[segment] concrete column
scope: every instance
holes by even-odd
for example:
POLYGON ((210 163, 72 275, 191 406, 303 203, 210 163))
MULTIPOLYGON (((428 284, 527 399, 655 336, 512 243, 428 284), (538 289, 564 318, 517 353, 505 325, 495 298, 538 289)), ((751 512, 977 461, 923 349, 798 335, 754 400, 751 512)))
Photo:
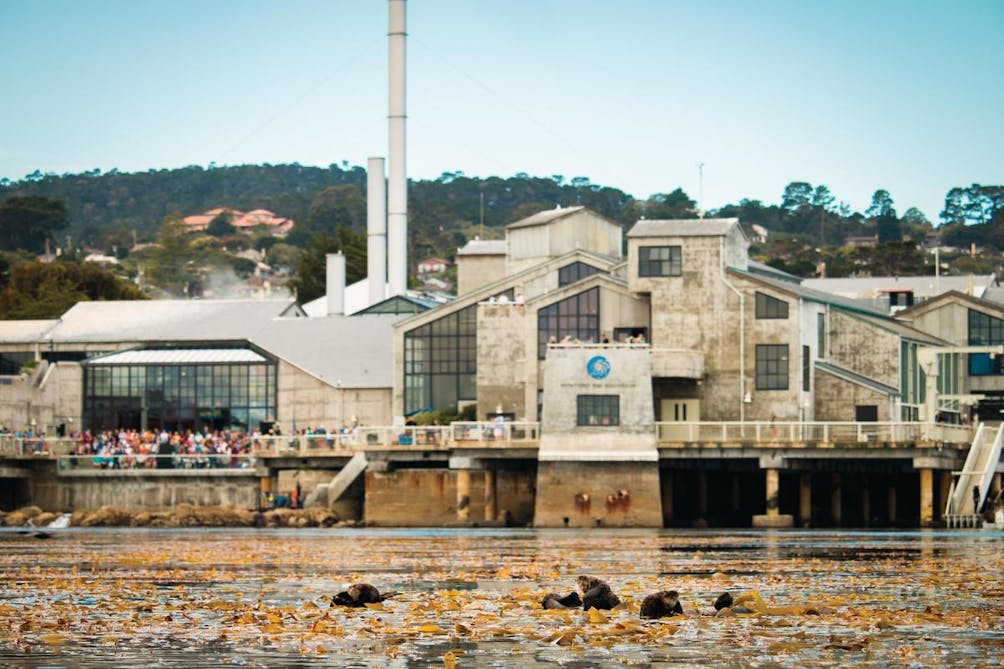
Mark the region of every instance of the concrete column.
POLYGON ((933 499, 933 470, 929 468, 920 469, 920 525, 923 527, 929 527, 933 525, 934 512, 933 499))
POLYGON ((995 499, 999 492, 1001 488, 1001 474, 996 474, 991 478, 990 488, 987 499, 991 500, 995 499))
POLYGON ((494 469, 486 469, 484 473, 484 511, 485 521, 491 523, 496 521, 497 511, 496 474, 494 469))
POLYGON ((890 484, 888 488, 887 500, 888 516, 889 524, 892 525, 896 523, 897 499, 896 489, 894 484, 890 484))
POLYGON ((776 469, 767 469, 765 473, 766 475, 766 516, 777 516, 779 513, 779 471, 776 469))
POLYGON ((470 493, 471 475, 470 470, 464 469, 457 470, 456 483, 457 515, 458 520, 465 521, 469 519, 470 511, 470 493))
POLYGON ((830 502, 831 510, 831 520, 836 527, 842 525, 842 508, 841 499, 842 495, 841 486, 841 478, 839 472, 833 472, 832 477, 831 498, 830 502))
POLYGON ((938 517, 944 520, 944 516, 945 510, 951 491, 952 475, 950 470, 941 470, 939 478, 939 504, 938 517))
POLYGON ((708 515, 708 493, 707 476, 706 472, 698 472, 698 502, 699 514, 702 519, 707 519, 708 515))
POLYGON ((866 478, 860 492, 860 502, 863 524, 866 526, 870 525, 871 516, 870 507, 870 490, 867 484, 868 482, 866 478))
POLYGON ((811 476, 808 472, 800 474, 799 483, 799 513, 800 521, 803 526, 807 525, 811 523, 811 511, 812 507, 811 496, 811 476))

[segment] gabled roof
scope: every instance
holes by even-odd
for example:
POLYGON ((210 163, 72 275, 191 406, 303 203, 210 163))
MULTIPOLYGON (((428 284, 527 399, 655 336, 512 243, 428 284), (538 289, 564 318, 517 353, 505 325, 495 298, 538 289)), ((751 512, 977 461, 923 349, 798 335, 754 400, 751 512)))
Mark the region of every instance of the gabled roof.
POLYGON ((440 317, 454 311, 488 299, 505 290, 509 286, 520 282, 523 278, 542 271, 554 271, 578 259, 592 260, 595 264, 612 268, 622 264, 622 259, 608 256, 581 249, 575 249, 564 254, 550 259, 545 262, 507 276, 468 292, 449 303, 441 305, 427 312, 410 316, 401 321, 396 325, 404 325, 415 319, 425 318, 431 314, 440 317))
POLYGON ((709 236, 724 236, 730 233, 733 228, 737 228, 742 232, 738 218, 712 218, 710 219, 688 219, 640 220, 627 232, 627 237, 686 237, 709 236))
POLYGON ((884 312, 868 308, 854 300, 808 288, 802 285, 729 267, 729 271, 806 300, 834 307, 855 317, 907 339, 931 345, 947 345, 948 342, 898 322, 884 312))
POLYGON ((1004 317, 1004 304, 989 300, 976 297, 957 291, 952 290, 944 293, 920 303, 916 304, 897 313, 895 317, 911 320, 917 316, 937 309, 948 303, 959 302, 978 309, 996 313, 1004 317))
POLYGON ((900 393, 899 389, 861 375, 855 372, 821 360, 816 360, 814 364, 816 368, 842 379, 870 389, 877 392, 894 397, 898 397, 900 393))
POLYGON ((585 206, 575 206, 563 208, 559 207, 555 209, 542 211, 509 224, 506 227, 507 230, 543 225, 554 221, 586 210, 585 206))
POLYGON ((854 300, 830 293, 809 288, 801 284, 741 269, 730 267, 729 271, 807 300, 829 305, 837 306, 847 310, 859 312, 870 315, 888 318, 885 312, 876 310, 863 306, 854 300))
POLYGON ((207 347, 203 348, 134 349, 114 352, 93 357, 83 362, 84 366, 101 365, 166 365, 252 363, 264 363, 266 358, 254 350, 247 348, 216 348, 207 347))

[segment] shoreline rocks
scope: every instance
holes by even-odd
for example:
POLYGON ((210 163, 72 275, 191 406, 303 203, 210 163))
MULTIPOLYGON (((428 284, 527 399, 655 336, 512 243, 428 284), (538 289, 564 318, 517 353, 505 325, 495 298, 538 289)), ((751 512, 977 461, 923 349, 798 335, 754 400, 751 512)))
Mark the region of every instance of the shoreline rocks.
MULTIPOLYGON (((335 513, 324 507, 309 507, 301 509, 282 508, 259 511, 252 509, 219 506, 206 507, 181 504, 173 508, 160 510, 130 509, 109 506, 75 511, 71 514, 70 527, 253 527, 288 528, 351 526, 358 524, 354 521, 343 520, 335 513)), ((30 519, 35 527, 45 527, 61 514, 45 511, 35 506, 28 506, 9 512, 0 512, 0 524, 9 527, 25 526, 30 519)))

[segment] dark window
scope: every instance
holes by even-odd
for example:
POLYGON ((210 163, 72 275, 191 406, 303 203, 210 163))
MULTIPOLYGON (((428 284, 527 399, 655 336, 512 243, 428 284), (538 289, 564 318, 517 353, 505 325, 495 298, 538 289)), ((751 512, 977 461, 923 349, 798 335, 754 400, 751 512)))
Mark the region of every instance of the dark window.
POLYGON ((878 422, 878 407, 875 405, 855 405, 855 422, 878 422))
POLYGON ((639 248, 639 277, 659 277, 680 276, 682 271, 681 252, 681 246, 665 246, 661 247, 643 246, 639 248))
POLYGON ((404 377, 405 413, 410 413, 429 408, 456 407, 459 401, 476 400, 476 372, 477 350, 476 305, 472 305, 405 333, 404 342, 404 377))
POLYGON ((595 287, 542 308, 538 312, 538 358, 543 359, 546 354, 548 341, 552 338, 558 343, 567 337, 580 342, 599 341, 599 288, 595 287))
MULTIPOLYGON (((969 345, 973 346, 996 345, 1004 344, 1004 320, 996 318, 974 310, 968 310, 969 345)), ((993 356, 988 353, 969 354, 969 374, 975 376, 998 375, 1004 374, 1001 356, 993 356)))
POLYGON ((756 319, 788 319, 788 303, 784 301, 763 293, 756 292, 756 319))
POLYGON ((558 274, 558 285, 561 287, 575 282, 598 273, 603 273, 603 271, 593 266, 577 261, 559 269, 558 274))
POLYGON ((756 390, 788 390, 788 345, 768 345, 756 345, 756 390))
POLYGON ((619 395, 577 395, 577 426, 616 426, 620 424, 619 413, 619 395))
POLYGON ((811 351, 809 346, 802 346, 802 391, 810 391, 811 367, 811 351))
POLYGON ((825 313, 817 313, 817 347, 819 358, 825 358, 825 342, 826 338, 825 325, 825 313))

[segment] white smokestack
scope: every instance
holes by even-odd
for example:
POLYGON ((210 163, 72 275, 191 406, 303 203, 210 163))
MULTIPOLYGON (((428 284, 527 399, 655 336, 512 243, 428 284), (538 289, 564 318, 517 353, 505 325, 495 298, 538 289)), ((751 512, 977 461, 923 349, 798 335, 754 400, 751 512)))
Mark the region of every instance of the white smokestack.
POLYGON ((344 315, 345 287, 346 268, 344 255, 340 252, 326 254, 326 300, 328 316, 344 315))
POLYGON ((372 157, 368 159, 367 208, 367 270, 369 297, 368 304, 373 305, 385 299, 387 276, 386 199, 386 187, 383 157, 372 157))
POLYGON ((389 162, 388 185, 388 219, 387 238, 389 291, 391 295, 405 295, 407 288, 407 187, 405 144, 406 128, 405 81, 405 0, 390 0, 389 43, 389 162))

